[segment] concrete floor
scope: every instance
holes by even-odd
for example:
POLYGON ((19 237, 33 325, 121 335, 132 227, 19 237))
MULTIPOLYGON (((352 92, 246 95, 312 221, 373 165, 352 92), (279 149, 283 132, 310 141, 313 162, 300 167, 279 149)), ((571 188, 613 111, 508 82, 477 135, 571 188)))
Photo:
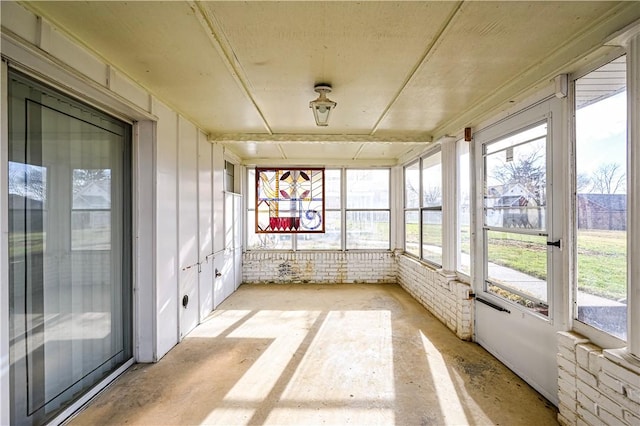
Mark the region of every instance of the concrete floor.
POLYGON ((397 285, 244 285, 156 365, 135 365, 70 422, 75 425, 129 424, 152 425, 222 424, 226 425, 283 424, 308 425, 324 424, 475 425, 556 425, 557 410, 552 405, 477 344, 461 341, 397 285))

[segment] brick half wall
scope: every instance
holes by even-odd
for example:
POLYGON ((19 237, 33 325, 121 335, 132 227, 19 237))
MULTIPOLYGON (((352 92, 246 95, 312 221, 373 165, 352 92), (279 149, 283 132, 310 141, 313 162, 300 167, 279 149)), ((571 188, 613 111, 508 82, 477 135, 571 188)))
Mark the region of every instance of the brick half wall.
POLYGON ((456 275, 448 275, 404 254, 399 254, 397 258, 398 266, 398 283, 431 313, 441 321, 461 339, 470 341, 473 337, 473 300, 471 296, 472 290, 470 285, 456 280, 456 275))
POLYGON ((246 251, 243 258, 243 283, 303 283, 326 284, 367 283, 396 283, 397 269, 395 255, 392 251, 370 252, 277 252, 246 251))
POLYGON ((640 367, 638 361, 630 361, 624 350, 603 350, 583 336, 573 332, 559 332, 557 360, 558 366, 559 423, 566 426, 583 425, 597 426, 604 425, 640 425, 640 367))

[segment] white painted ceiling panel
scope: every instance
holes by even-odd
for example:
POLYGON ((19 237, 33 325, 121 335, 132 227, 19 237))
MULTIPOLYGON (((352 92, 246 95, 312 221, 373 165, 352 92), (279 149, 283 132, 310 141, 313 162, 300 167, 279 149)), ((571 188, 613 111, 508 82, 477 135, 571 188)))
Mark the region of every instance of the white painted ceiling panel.
POLYGON ((265 128, 256 110, 238 85, 196 17, 197 11, 186 2, 178 1, 142 2, 99 1, 79 2, 50 2, 28 3, 56 24, 64 28, 74 37, 97 52, 140 84, 208 132, 264 132, 265 128))
POLYGON ((262 162, 316 163, 370 162, 374 164, 391 163, 428 142, 446 134, 459 135, 464 126, 473 126, 510 100, 520 98, 533 88, 545 85, 557 74, 575 71, 580 65, 580 57, 599 48, 608 35, 640 18, 640 2, 591 1, 517 2, 466 1, 310 2, 219 2, 177 1, 93 1, 83 2, 53 1, 21 3, 73 36, 208 133, 211 138, 239 156, 247 164, 262 162), (308 102, 318 96, 313 90, 314 83, 328 83, 334 87, 329 97, 338 103, 328 127, 316 127, 308 102))
POLYGON ((256 101, 275 133, 323 133, 327 130, 315 127, 308 105, 317 95, 313 90, 314 84, 326 82, 334 87, 329 97, 338 103, 330 124, 332 131, 349 134, 368 134, 402 84, 409 76, 427 47, 432 43, 442 23, 456 7, 456 2, 372 2, 367 4, 352 2, 248 2, 208 2, 207 6, 218 19, 225 38, 233 49, 233 54, 241 64, 256 101))
POLYGON ((584 23, 598 21, 612 6, 612 2, 589 2, 585 4, 574 2, 466 2, 462 6, 410 83, 400 96, 380 126, 381 132, 394 133, 400 132, 417 133, 442 126, 448 119, 469 107, 484 100, 512 81, 521 78, 526 71, 536 66, 570 39, 586 30, 584 23))

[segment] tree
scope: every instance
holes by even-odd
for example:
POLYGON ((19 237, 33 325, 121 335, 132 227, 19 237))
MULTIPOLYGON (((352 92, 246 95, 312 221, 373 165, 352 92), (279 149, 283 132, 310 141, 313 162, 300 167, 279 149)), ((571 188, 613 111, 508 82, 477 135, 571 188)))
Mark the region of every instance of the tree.
POLYGON ((591 178, 592 186, 591 193, 610 194, 623 193, 626 188, 626 174, 621 169, 621 165, 618 163, 603 163, 593 172, 591 178))
POLYGON ((498 181, 503 185, 508 185, 519 184, 533 194, 535 200, 538 205, 545 205, 546 169, 544 151, 542 146, 527 153, 522 154, 510 161, 502 161, 500 166, 495 167, 492 171, 492 177, 498 181))
POLYGON ((587 174, 583 173, 579 173, 576 177, 576 191, 579 193, 586 190, 591 186, 591 179, 587 174))

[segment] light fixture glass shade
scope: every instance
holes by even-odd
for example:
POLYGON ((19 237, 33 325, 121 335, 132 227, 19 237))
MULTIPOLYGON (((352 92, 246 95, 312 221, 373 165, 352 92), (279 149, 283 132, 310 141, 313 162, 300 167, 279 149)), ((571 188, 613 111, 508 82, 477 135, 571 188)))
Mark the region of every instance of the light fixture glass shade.
POLYGON ((324 85, 319 85, 314 88, 315 91, 319 93, 319 97, 316 99, 310 102, 309 107, 312 109, 317 126, 328 126, 329 117, 331 111, 337 104, 336 102, 332 101, 326 97, 326 93, 331 93, 331 87, 324 85))

